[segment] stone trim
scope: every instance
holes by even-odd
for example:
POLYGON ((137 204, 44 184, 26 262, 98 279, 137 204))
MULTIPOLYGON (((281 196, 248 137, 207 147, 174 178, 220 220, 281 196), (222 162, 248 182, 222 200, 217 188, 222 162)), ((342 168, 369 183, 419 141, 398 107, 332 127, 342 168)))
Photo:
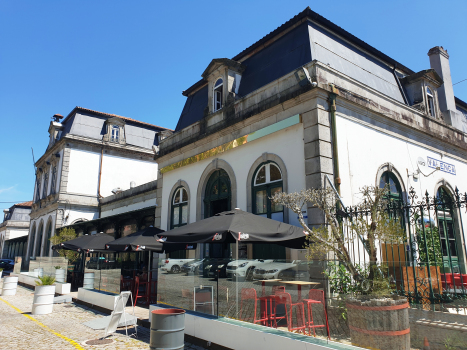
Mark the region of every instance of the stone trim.
POLYGON ((221 159, 216 158, 209 163, 202 174, 199 180, 198 185, 196 201, 196 221, 202 220, 204 217, 204 203, 203 203, 207 182, 210 176, 214 171, 222 169, 226 171, 230 179, 231 187, 231 208, 233 209, 237 207, 237 183, 234 171, 230 164, 225 161, 221 159))
POLYGON ((171 225, 172 199, 176 191, 179 187, 183 187, 186 190, 188 195, 187 212, 188 213, 187 220, 187 224, 191 223, 190 222, 190 204, 192 199, 190 189, 187 183, 183 180, 179 179, 174 185, 171 190, 168 199, 168 203, 167 224, 167 230, 170 230, 171 225))
POLYGON ((407 195, 408 193, 406 189, 405 183, 402 176, 401 176, 399 172, 392 163, 388 162, 380 166, 376 174, 375 183, 375 187, 379 187, 380 180, 383 173, 387 171, 392 173, 397 179, 398 180, 400 185, 401 185, 402 195, 405 200, 407 200, 407 195))
MULTIPOLYGON (((278 155, 271 153, 264 152, 261 157, 257 158, 250 168, 247 177, 246 185, 247 201, 247 207, 246 211, 252 213, 252 201, 253 203, 252 194, 252 185, 253 177, 257 168, 263 163, 270 161, 276 163, 279 167, 281 171, 282 175, 283 188, 283 192, 288 192, 288 175, 286 166, 282 159, 278 155)), ((289 224, 289 212, 288 208, 284 208, 284 222, 289 224)))

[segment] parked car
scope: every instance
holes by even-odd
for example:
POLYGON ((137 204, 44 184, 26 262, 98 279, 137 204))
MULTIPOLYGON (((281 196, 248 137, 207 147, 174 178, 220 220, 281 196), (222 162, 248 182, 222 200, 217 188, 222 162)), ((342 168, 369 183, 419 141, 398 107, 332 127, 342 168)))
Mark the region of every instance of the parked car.
POLYGON ((287 262, 284 260, 275 260, 271 262, 265 263, 254 269, 253 274, 253 279, 263 280, 266 279, 278 279, 276 278, 282 279, 283 275, 283 271, 297 266, 296 262, 287 262))
POLYGON ((226 273, 228 278, 244 278, 247 280, 253 279, 253 272, 256 267, 260 267, 262 264, 272 262, 272 259, 269 260, 257 259, 250 260, 246 259, 236 260, 231 262, 227 264, 226 273))
POLYGON ((195 259, 182 265, 181 269, 181 273, 182 272, 188 275, 189 274, 199 275, 200 273, 200 267, 206 259, 195 259))
POLYGON ((228 258, 218 258, 216 259, 210 259, 210 260, 206 265, 203 271, 203 276, 206 277, 217 278, 218 269, 219 271, 219 277, 224 278, 228 277, 226 271, 228 263, 232 261, 232 259, 228 258))
POLYGON ((6 271, 8 271, 13 270, 14 266, 14 260, 10 259, 0 259, 0 268, 1 268, 6 271))
POLYGON ((314 261, 298 260, 293 262, 297 265, 296 266, 282 271, 278 274, 278 278, 284 280, 291 280, 308 281, 312 280, 315 281, 319 281, 323 279, 323 272, 325 268, 325 261, 314 261))
POLYGON ((105 257, 91 257, 86 263, 86 268, 89 269, 111 269, 115 267, 115 260, 110 260, 105 257))
POLYGON ((167 259, 163 261, 164 266, 163 264, 161 267, 161 271, 169 273, 179 273, 181 272, 181 268, 185 263, 193 261, 195 259, 167 259))

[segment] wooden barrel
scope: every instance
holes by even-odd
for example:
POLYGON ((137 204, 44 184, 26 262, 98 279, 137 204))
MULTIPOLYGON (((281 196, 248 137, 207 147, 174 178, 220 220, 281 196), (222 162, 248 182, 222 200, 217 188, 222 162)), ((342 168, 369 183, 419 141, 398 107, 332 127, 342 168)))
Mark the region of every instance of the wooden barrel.
POLYGON ((347 300, 346 305, 352 345, 370 349, 389 350, 410 350, 410 331, 408 311, 409 304, 405 298, 397 299, 385 298, 379 299, 372 299, 365 301, 354 299, 347 300))

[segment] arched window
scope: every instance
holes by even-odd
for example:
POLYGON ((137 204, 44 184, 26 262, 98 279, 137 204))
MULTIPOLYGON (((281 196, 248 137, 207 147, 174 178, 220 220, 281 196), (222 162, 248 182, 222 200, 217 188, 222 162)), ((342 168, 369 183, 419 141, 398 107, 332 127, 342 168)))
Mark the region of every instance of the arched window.
POLYGON ((40 178, 39 172, 36 176, 36 196, 35 200, 37 203, 40 199, 40 188, 41 180, 40 182, 41 176, 40 178))
POLYGON ((44 229, 42 222, 39 227, 36 244, 36 252, 35 256, 38 257, 40 257, 42 242, 43 233, 44 229))
POLYGON ((49 178, 48 171, 47 169, 44 175, 44 180, 43 191, 42 198, 46 198, 48 194, 48 186, 49 178))
POLYGON ((427 100, 429 115, 433 117, 435 116, 434 101, 434 96, 431 90, 427 86, 427 100))
POLYGON ((49 221, 47 226, 46 235, 46 240, 44 246, 43 256, 47 256, 49 255, 50 247, 50 239, 52 236, 52 223, 53 222, 49 221))
POLYGON ((230 179, 226 171, 222 169, 214 171, 209 179, 207 183, 204 201, 205 205, 205 209, 204 213, 205 219, 223 211, 231 210, 231 188, 230 179))
POLYGON ((253 213, 282 222, 284 218, 284 209, 282 205, 276 204, 268 198, 273 197, 275 193, 282 192, 283 189, 282 174, 279 167, 274 162, 268 162, 260 165, 257 170, 253 178, 252 190, 253 206, 253 213))
POLYGON ((222 107, 223 101, 223 80, 219 78, 216 82, 214 86, 213 93, 213 111, 215 112, 221 109, 222 107))
POLYGON ((188 218, 188 193, 184 187, 179 187, 175 192, 173 196, 172 203, 171 227, 174 228, 182 226, 187 224, 188 218))
POLYGON ((446 271, 444 272, 452 272, 459 273, 459 258, 453 214, 453 200, 446 188, 440 187, 438 190, 436 195, 437 199, 437 212, 438 226, 441 243, 441 248, 443 257, 443 261, 446 271))
POLYGON ((55 165, 52 170, 51 188, 50 191, 51 194, 55 194, 56 190, 57 171, 57 167, 55 165))
POLYGON ((380 179, 380 183, 379 187, 382 188, 386 186, 387 185, 389 185, 389 199, 392 200, 402 201, 403 197, 402 196, 402 191, 401 186, 398 180, 395 175, 391 172, 389 171, 385 171, 382 175, 380 179))
POLYGON ((27 253, 29 257, 33 257, 34 247, 36 232, 36 228, 35 223, 32 229, 29 241, 29 249, 28 253, 27 253))

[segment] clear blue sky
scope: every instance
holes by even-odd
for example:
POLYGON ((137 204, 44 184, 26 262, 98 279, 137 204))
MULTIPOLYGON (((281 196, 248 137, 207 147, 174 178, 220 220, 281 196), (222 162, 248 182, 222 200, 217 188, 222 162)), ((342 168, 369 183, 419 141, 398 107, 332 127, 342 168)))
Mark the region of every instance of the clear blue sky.
MULTIPOLYGON (((116 1, 32 1, 2 0, 0 4, 0 202, 17 202, 33 199, 34 173, 31 151, 33 146, 36 160, 42 155, 48 143, 48 127, 51 116, 57 113, 65 116, 76 106, 125 116, 169 128, 175 127, 185 100, 181 92, 200 79, 200 75, 213 58, 232 57, 288 20, 308 6, 313 10, 416 72, 429 67, 428 50, 434 46, 441 45, 449 51, 453 83, 467 79, 467 1, 376 1, 275 1, 116 1)), ((454 86, 456 96, 467 102, 467 81, 454 86)), ((0 208, 8 208, 11 204, 0 203, 0 208)))

